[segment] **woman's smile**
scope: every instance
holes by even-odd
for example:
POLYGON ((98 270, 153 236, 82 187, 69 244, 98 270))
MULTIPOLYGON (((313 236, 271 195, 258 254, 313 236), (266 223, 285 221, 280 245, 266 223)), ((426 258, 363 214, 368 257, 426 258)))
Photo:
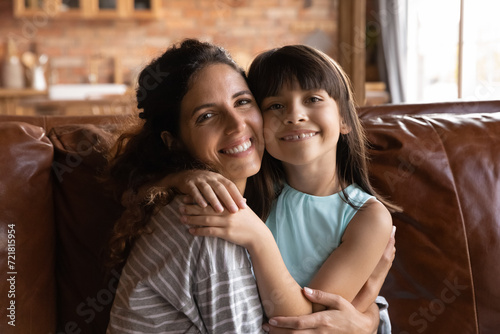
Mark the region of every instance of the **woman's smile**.
POLYGON ((257 173, 260 168, 264 147, 264 142, 262 132, 262 116, 253 96, 250 91, 243 76, 228 65, 214 64, 202 69, 197 75, 197 80, 191 86, 182 101, 181 128, 181 139, 188 151, 199 160, 211 166, 235 183, 239 182, 243 185, 247 178, 257 173))

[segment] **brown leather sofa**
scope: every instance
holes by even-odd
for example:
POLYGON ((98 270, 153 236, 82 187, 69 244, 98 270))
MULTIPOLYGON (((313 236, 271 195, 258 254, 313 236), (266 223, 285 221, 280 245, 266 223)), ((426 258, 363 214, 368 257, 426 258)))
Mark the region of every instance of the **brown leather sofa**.
MULTIPOLYGON (((429 104, 419 105, 393 105, 363 108, 359 110, 371 144, 371 173, 374 183, 379 191, 404 209, 393 217, 397 230, 397 255, 381 293, 389 300, 394 333, 498 333, 500 329, 500 123, 500 101, 429 104)), ((105 190, 97 177, 105 162, 103 153, 112 140, 111 134, 124 118, 107 116, 72 117, 52 116, 29 117, 0 115, 0 333, 104 333, 118 279, 117 272, 106 273, 102 265, 106 242, 113 222, 121 214, 121 207, 105 190)))

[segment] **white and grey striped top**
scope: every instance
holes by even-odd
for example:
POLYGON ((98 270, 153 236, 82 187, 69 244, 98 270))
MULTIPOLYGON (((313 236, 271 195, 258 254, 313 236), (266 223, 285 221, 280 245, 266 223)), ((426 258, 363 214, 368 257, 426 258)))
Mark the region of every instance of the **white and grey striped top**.
POLYGON ((153 232, 141 235, 134 245, 123 270, 110 316, 107 334, 122 333, 262 333, 263 313, 256 284, 246 250, 236 245, 217 238, 195 237, 188 233, 187 229, 179 220, 178 206, 180 202, 176 198, 152 218, 149 224, 153 232))

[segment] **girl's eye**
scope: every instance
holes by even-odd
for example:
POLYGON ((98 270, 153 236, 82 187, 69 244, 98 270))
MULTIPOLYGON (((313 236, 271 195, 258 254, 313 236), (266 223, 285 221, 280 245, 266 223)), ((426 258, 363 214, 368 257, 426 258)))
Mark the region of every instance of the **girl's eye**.
POLYGON ((275 104, 271 104, 268 108, 267 106, 266 110, 278 110, 283 108, 283 105, 277 103, 275 104))
POLYGON ((197 118, 196 121, 197 124, 201 123, 213 117, 214 115, 213 113, 207 112, 205 113, 204 113, 197 118))
POLYGON ((317 97, 313 96, 314 97, 309 98, 309 101, 314 103, 322 101, 321 100, 321 99, 317 97))

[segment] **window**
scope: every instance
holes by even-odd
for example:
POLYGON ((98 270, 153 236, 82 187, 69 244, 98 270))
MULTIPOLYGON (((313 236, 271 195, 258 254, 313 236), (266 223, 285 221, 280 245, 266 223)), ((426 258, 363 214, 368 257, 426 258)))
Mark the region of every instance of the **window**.
POLYGON ((497 16, 500 11, 500 1, 494 0, 408 0, 408 50, 407 57, 408 63, 407 102, 428 102, 461 100, 485 100, 500 99, 500 33, 500 21, 497 16))

